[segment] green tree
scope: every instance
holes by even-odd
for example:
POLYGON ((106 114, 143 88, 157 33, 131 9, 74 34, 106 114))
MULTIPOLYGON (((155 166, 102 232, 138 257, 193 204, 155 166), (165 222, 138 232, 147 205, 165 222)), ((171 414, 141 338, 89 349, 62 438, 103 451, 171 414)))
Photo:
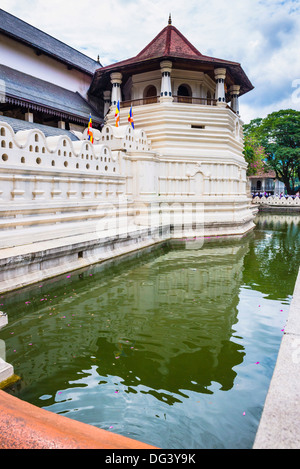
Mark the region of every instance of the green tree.
POLYGON ((300 112, 289 109, 271 113, 264 119, 258 118, 253 120, 248 124, 244 126, 245 144, 251 137, 265 149, 266 161, 267 166, 275 171, 277 179, 284 183, 288 194, 294 194, 297 190, 299 184, 300 174, 300 112))
POLYGON ((248 163, 247 174, 249 176, 257 174, 261 170, 265 170, 265 164, 266 156, 264 148, 260 143, 254 136, 250 135, 246 135, 244 139, 244 149, 243 153, 246 161, 248 163))

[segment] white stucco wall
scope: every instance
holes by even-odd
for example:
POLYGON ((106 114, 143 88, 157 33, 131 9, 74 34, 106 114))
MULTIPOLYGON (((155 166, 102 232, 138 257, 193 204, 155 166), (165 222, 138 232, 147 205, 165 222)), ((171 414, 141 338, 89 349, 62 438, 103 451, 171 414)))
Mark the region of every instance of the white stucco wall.
MULTIPOLYGON (((192 96, 195 98, 207 98, 207 91, 210 91, 212 98, 215 92, 215 82, 206 74, 202 72, 196 72, 176 69, 174 68, 171 72, 171 76, 172 94, 176 96, 178 93, 178 87, 181 85, 188 85, 192 92, 192 96)), ((139 99, 143 98, 145 89, 150 85, 156 86, 158 96, 160 95, 161 87, 161 71, 156 69, 155 71, 133 75, 128 83, 123 83, 123 89, 125 97, 125 100, 129 99, 130 93, 131 91, 131 99, 139 99)))
MULTIPOLYGON (((215 111, 223 115, 223 129, 220 137, 223 142, 219 149, 208 151, 204 142, 218 137, 218 132, 207 133, 203 141, 201 135, 195 135, 190 148, 186 144, 186 130, 183 124, 179 153, 174 152, 168 131, 173 129, 178 135, 181 126, 174 127, 171 123, 181 118, 173 102, 169 107, 166 103, 139 107, 142 115, 148 122, 146 108, 156 107, 155 116, 174 106, 175 115, 169 117, 165 149, 163 145, 163 126, 154 120, 152 132, 156 145, 161 142, 161 151, 156 151, 142 128, 131 129, 122 113, 123 124, 118 128, 108 122, 101 131, 95 133, 95 145, 84 139, 85 131, 78 141, 72 141, 66 136, 46 137, 37 129, 15 132, 8 124, 0 121, 0 287, 2 292, 13 289, 139 249, 150 246, 163 240, 172 238, 187 239, 187 248, 195 242, 201 245, 204 236, 242 235, 254 227, 251 201, 246 194, 246 164, 239 152, 240 143, 237 136, 230 135, 231 115, 232 111, 228 109, 208 109, 216 106, 203 106, 212 118, 215 111), (197 147, 204 145, 204 151, 197 154, 193 149, 195 142, 197 147)), ((111 121, 114 114, 111 108, 111 121)))
POLYGON ((49 82, 75 92, 77 91, 85 97, 91 82, 91 77, 81 72, 74 69, 68 70, 67 66, 46 55, 36 55, 33 49, 2 35, 0 36, 0 60, 1 64, 49 82))

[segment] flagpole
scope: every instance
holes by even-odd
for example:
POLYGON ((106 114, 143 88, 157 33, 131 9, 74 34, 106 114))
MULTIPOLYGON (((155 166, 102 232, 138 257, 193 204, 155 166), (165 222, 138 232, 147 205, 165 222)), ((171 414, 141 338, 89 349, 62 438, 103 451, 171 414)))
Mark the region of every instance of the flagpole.
POLYGON ((88 136, 88 140, 91 141, 92 145, 94 142, 94 141, 92 129, 92 118, 90 113, 89 118, 88 130, 87 132, 88 136))
POLYGON ((134 121, 133 117, 132 102, 131 105, 128 115, 128 121, 133 129, 134 129, 134 121))
POLYGON ((119 100, 116 107, 115 116, 115 126, 118 127, 119 127, 120 119, 120 104, 119 100))

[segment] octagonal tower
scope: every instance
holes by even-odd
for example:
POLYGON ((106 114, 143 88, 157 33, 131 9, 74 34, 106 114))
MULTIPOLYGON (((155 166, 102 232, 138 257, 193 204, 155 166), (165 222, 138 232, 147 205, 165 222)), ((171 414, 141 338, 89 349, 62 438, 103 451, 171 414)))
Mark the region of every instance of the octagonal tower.
POLYGON ((163 196, 170 200, 177 200, 185 195, 189 200, 194 199, 204 204, 204 217, 207 234, 222 234, 243 233, 253 227, 253 213, 248 193, 246 173, 247 165, 243 156, 243 124, 239 112, 239 98, 254 88, 239 63, 203 55, 194 47, 172 23, 170 16, 167 26, 136 56, 99 69, 95 72, 89 93, 103 100, 106 124, 115 125, 115 110, 118 101, 120 105, 120 125, 128 124, 128 112, 132 106, 135 129, 141 128, 145 130, 156 155, 156 164, 150 172, 144 167, 139 167, 139 177, 149 184, 150 173, 153 180, 153 190, 148 190, 148 194, 163 196))

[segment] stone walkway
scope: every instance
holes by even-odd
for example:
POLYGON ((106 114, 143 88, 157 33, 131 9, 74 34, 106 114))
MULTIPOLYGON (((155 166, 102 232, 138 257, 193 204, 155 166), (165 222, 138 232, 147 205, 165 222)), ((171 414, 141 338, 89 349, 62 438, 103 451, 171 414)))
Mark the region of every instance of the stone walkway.
POLYGON ((253 449, 300 449, 300 268, 299 271, 287 321, 270 387, 266 399, 264 408, 254 444, 253 449))

